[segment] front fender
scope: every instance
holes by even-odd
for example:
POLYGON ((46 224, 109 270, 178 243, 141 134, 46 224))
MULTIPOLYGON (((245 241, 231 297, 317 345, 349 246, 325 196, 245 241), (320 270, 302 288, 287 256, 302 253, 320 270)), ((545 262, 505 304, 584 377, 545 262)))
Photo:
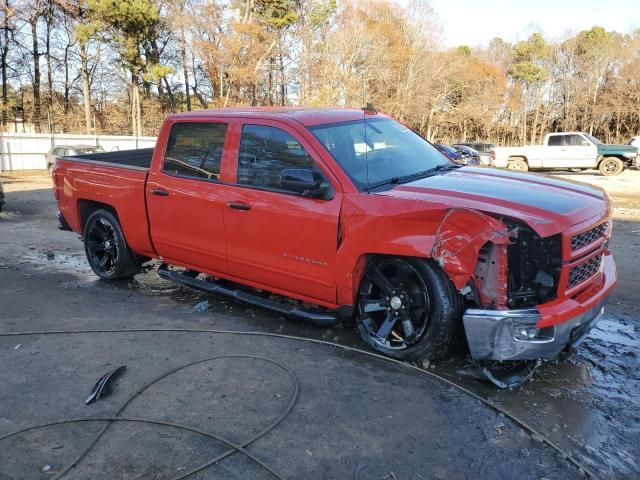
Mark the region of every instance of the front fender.
POLYGON ((359 285, 365 270, 367 259, 374 255, 402 256, 434 259, 458 289, 462 289, 474 273, 480 249, 488 242, 498 245, 507 245, 510 241, 510 232, 502 222, 477 210, 460 208, 444 208, 440 205, 429 206, 422 202, 413 202, 409 205, 401 201, 388 198, 384 200, 397 207, 404 206, 404 210, 394 215, 374 215, 379 199, 374 199, 368 212, 362 209, 353 209, 354 205, 344 205, 341 217, 343 241, 338 250, 336 266, 338 305, 355 305, 359 285))

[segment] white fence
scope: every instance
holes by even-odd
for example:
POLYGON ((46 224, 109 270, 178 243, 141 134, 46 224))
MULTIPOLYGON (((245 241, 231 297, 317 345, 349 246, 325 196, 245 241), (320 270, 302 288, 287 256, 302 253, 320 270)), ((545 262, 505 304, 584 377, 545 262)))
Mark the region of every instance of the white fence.
POLYGON ((53 146, 68 145, 101 145, 105 152, 120 150, 155 147, 156 137, 110 136, 105 136, 62 134, 54 134, 12 133, 0 132, 0 171, 7 171, 33 169, 46 169, 46 163, 45 155, 53 146))

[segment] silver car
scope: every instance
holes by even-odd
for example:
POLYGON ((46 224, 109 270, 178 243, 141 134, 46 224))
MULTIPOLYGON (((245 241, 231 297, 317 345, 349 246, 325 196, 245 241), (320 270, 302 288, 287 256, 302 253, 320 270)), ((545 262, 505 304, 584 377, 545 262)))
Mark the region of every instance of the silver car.
POLYGON ((47 168, 51 175, 57 157, 62 157, 78 155, 104 152, 103 146, 97 145, 60 145, 52 147, 45 155, 47 163, 47 168))

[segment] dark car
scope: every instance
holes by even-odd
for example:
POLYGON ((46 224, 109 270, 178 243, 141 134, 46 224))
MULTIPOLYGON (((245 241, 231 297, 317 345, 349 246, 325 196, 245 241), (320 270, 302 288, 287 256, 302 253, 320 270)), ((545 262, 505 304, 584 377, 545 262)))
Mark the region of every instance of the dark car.
POLYGON ((62 157, 96 153, 104 152, 103 146, 97 145, 61 145, 59 146, 55 146, 48 151, 45 155, 47 163, 47 169, 51 173, 57 157, 62 157))
POLYGON ((463 146, 471 148, 479 153, 480 159, 483 165, 487 165, 487 166, 491 164, 491 151, 495 148, 495 144, 478 142, 458 142, 453 146, 463 146))
POLYGON ((462 145, 452 145, 452 147, 463 154, 463 160, 466 165, 483 165, 483 162, 481 161, 481 157, 479 152, 469 147, 462 145))
POLYGON ((1 179, 0 182, 0 212, 1 212, 5 203, 4 194, 2 183, 1 179))
POLYGON ((472 156, 468 153, 448 145, 440 144, 434 144, 437 149, 451 160, 459 164, 464 165, 479 165, 480 163, 477 158, 472 156))
POLYGON ((437 149, 448 158, 453 161, 458 163, 462 163, 463 154, 461 152, 450 146, 442 144, 433 144, 437 149))

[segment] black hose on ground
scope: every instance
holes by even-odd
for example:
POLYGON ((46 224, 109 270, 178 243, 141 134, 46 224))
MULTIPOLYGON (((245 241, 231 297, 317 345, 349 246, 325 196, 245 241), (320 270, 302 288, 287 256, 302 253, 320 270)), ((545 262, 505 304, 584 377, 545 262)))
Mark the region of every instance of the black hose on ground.
POLYGON ((327 341, 267 332, 254 332, 227 330, 179 328, 135 328, 131 329, 94 329, 67 331, 63 330, 14 332, 0 333, 0 337, 39 335, 90 334, 105 333, 203 333, 233 335, 243 335, 279 338, 331 346, 393 363, 429 376, 447 385, 463 392, 486 405, 495 411, 502 414, 523 429, 528 431, 532 437, 554 449, 559 455, 577 468, 579 472, 593 479, 599 479, 598 475, 557 444, 539 432, 525 421, 519 419, 509 412, 489 400, 446 378, 428 370, 424 370, 414 365, 371 352, 327 341))
MULTIPOLYGON (((246 450, 245 448, 217 435, 192 427, 169 422, 123 417, 88 417, 86 418, 71 419, 51 422, 30 427, 0 437, 0 441, 29 432, 37 429, 61 425, 76 423, 101 422, 109 422, 109 426, 112 422, 139 423, 163 426, 183 430, 202 435, 220 442, 230 447, 232 453, 238 452, 241 453, 271 473, 276 479, 284 479, 266 464, 246 450)), ((199 471, 216 462, 215 459, 202 466, 198 467, 183 475, 174 479, 176 480, 185 478, 199 471)), ((58 478, 68 472, 72 467, 66 469, 54 478, 58 478)))
POLYGON ((220 441, 231 448, 201 465, 173 479, 181 480, 203 470, 235 453, 240 452, 271 473, 276 479, 285 479, 263 462, 248 452, 245 448, 273 429, 287 417, 297 401, 299 390, 299 382, 295 375, 284 365, 279 362, 263 357, 252 355, 222 355, 207 358, 188 363, 163 373, 141 387, 116 411, 113 417, 89 418, 56 421, 29 427, 0 437, 0 441, 34 430, 51 426, 73 423, 84 422, 104 421, 108 423, 94 438, 75 460, 52 479, 57 480, 64 476, 83 460, 114 422, 132 422, 153 424, 176 428, 193 432, 220 441), (231 358, 241 358, 265 361, 278 367, 288 375, 293 386, 293 392, 288 406, 275 420, 242 444, 238 445, 224 438, 206 431, 183 425, 168 422, 120 417, 122 413, 132 401, 153 385, 173 374, 190 367, 212 361, 231 358))

